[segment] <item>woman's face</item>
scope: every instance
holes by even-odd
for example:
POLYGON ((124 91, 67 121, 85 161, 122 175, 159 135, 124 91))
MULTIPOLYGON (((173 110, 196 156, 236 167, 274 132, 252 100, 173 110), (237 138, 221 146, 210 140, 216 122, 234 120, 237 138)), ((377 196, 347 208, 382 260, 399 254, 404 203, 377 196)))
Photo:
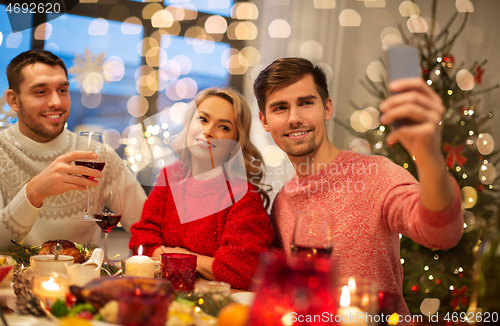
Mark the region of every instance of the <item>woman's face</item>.
POLYGON ((238 132, 235 121, 233 107, 230 102, 218 96, 210 96, 203 101, 198 107, 189 126, 187 138, 187 146, 192 155, 192 159, 212 161, 211 163, 212 167, 221 165, 228 160, 231 151, 237 142, 238 136, 238 132))

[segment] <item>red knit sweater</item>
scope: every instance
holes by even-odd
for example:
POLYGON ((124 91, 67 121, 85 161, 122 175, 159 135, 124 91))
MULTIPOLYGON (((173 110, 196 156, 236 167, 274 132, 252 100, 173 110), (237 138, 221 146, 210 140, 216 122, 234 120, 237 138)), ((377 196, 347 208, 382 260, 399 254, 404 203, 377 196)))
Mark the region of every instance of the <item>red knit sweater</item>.
POLYGON ((145 254, 151 256, 155 249, 162 245, 169 247, 181 247, 199 254, 214 257, 212 271, 217 280, 229 283, 233 288, 248 289, 256 270, 260 254, 268 249, 273 237, 273 233, 270 221, 263 206, 262 200, 252 184, 243 181, 235 182, 231 181, 230 187, 236 201, 233 205, 228 188, 229 182, 224 182, 224 174, 209 180, 195 180, 191 176, 183 182, 174 186, 175 197, 168 182, 176 179, 173 171, 178 170, 179 165, 175 164, 164 169, 160 174, 155 187, 149 196, 144 206, 141 220, 131 227, 132 236, 128 247, 136 251, 139 245, 143 245, 145 254), (206 217, 185 223, 180 222, 178 210, 216 212, 206 217), (178 197, 180 193, 183 197, 181 202, 178 197), (239 192, 242 198, 237 200, 239 192))

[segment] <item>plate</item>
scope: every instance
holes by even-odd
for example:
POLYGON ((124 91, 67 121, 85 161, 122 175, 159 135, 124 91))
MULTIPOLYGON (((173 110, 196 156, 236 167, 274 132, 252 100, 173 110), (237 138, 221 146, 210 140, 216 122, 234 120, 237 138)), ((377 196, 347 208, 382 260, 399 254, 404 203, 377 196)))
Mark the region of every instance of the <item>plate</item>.
POLYGON ((251 292, 239 292, 231 294, 231 298, 237 302, 245 305, 250 306, 253 304, 255 297, 255 293, 251 292))

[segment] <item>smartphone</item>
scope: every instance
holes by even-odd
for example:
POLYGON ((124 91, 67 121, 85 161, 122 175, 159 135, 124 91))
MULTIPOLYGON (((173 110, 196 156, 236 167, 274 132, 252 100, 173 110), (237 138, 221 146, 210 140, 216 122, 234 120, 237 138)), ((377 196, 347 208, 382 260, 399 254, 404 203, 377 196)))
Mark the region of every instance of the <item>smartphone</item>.
MULTIPOLYGON (((420 70, 420 59, 418 49, 414 47, 406 45, 396 45, 398 46, 393 46, 386 50, 386 58, 388 70, 388 82, 400 79, 417 77, 421 77, 420 70)), ((411 120, 407 119, 393 121, 392 125, 395 129, 403 125, 412 124, 411 120)))

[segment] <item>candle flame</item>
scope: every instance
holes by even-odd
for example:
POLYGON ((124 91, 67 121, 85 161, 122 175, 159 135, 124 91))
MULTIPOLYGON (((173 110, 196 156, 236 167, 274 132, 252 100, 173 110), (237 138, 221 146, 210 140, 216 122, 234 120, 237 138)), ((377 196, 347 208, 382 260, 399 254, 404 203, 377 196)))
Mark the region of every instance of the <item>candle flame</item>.
POLYGON ((343 286, 342 288, 342 292, 340 298, 340 303, 341 307, 348 307, 350 304, 350 298, 349 287, 347 286, 343 286))
POLYGON ((138 251, 138 255, 141 256, 142 256, 143 252, 143 247, 144 246, 140 245, 138 251))
POLYGON ((356 288, 356 282, 354 278, 353 277, 349 277, 348 282, 348 286, 350 290, 350 292, 355 292, 356 288))
POLYGON ((48 291, 55 292, 59 291, 61 290, 60 286, 56 283, 53 277, 49 277, 51 278, 47 281, 43 281, 41 284, 42 288, 43 288, 48 291))

